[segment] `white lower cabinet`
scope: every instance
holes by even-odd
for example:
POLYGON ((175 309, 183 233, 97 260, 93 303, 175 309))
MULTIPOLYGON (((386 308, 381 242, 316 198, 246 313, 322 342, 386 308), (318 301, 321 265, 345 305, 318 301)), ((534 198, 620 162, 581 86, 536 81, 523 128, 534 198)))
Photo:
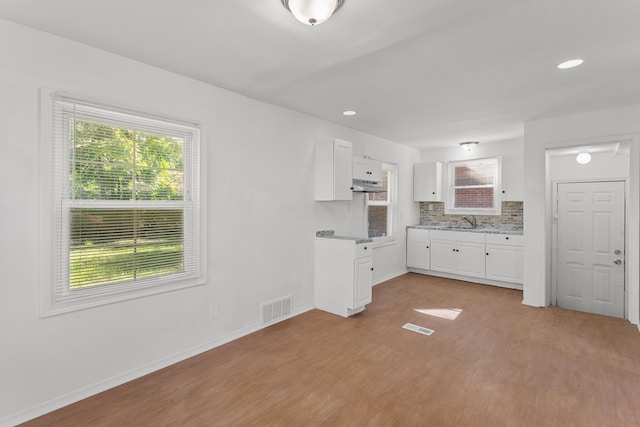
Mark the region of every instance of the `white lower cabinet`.
POLYGON ((372 258, 370 255, 369 257, 357 258, 354 262, 355 277, 354 282, 355 287, 353 299, 347 307, 352 310, 356 310, 360 307, 363 307, 372 301, 372 276, 373 267, 372 258))
POLYGON ((425 229, 415 229, 409 228, 407 231, 407 260, 406 265, 409 267, 424 269, 430 269, 430 247, 429 230, 425 229))
POLYGON ((456 254, 456 274, 458 274, 473 277, 485 277, 485 255, 484 253, 485 247, 484 243, 480 243, 460 241, 455 243, 457 243, 456 254))
POLYGON ((315 240, 315 263, 314 286, 315 305, 319 309, 345 317, 355 314, 364 310, 366 304, 372 301, 373 255, 373 247, 371 242, 356 244, 356 240, 327 239, 319 238, 315 240))
POLYGON ((486 254, 486 278, 488 279, 523 284, 523 255, 522 236, 516 235, 487 235, 486 254))
POLYGON ((431 270, 473 277, 485 278, 485 235, 482 233, 472 233, 452 231, 433 230, 430 234, 431 240, 431 270))
POLYGON ((456 272, 456 264, 455 241, 438 239, 431 239, 431 270, 440 271, 455 274, 456 272))
POLYGON ((495 284, 502 286, 520 288, 523 281, 523 235, 490 234, 486 233, 442 230, 414 229, 408 228, 407 233, 407 266, 411 269, 425 270, 436 275, 442 274, 446 277, 452 277, 469 278, 480 283, 495 284))

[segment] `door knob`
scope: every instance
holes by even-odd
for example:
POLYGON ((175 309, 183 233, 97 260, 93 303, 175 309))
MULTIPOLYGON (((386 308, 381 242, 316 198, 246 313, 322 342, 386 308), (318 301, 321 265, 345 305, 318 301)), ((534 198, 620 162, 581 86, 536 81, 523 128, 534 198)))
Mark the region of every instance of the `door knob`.
POLYGON ((623 262, 619 259, 615 259, 617 260, 614 260, 614 263, 617 265, 619 265, 623 262))

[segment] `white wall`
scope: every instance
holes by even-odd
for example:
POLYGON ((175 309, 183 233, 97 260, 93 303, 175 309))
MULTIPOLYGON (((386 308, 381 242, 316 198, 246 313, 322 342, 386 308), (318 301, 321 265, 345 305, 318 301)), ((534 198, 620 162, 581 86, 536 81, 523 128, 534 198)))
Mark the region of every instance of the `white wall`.
MULTIPOLYGON (((0 101, 2 164, 0 175, 1 230, 0 253, 0 425, 17 423, 212 347, 260 327, 259 303, 292 294, 294 312, 299 313, 313 307, 313 236, 317 229, 334 228, 338 233, 362 235, 365 203, 358 195, 353 202, 319 203, 313 201, 313 142, 318 138, 336 137, 354 142, 354 153, 363 153, 399 165, 399 237, 404 236, 404 226, 418 222, 418 213, 410 196, 411 167, 420 152, 391 142, 270 105, 73 42, 0 20, 0 101), (43 319, 39 319, 39 266, 38 91, 42 86, 170 117, 201 122, 207 131, 205 169, 207 176, 208 233, 208 281, 206 285, 43 319), (210 320, 210 306, 220 305, 220 319, 210 320)), ((404 272, 404 239, 396 244, 377 249, 374 258, 377 279, 404 272)))
POLYGON ((545 306, 550 303, 551 293, 551 258, 550 183, 549 166, 550 160, 547 151, 567 147, 613 142, 626 139, 631 139, 629 178, 630 176, 629 203, 627 222, 627 235, 630 241, 627 254, 629 305, 628 309, 629 319, 632 323, 638 323, 640 301, 638 284, 640 256, 638 232, 640 177, 640 144, 638 138, 640 127, 640 105, 577 114, 561 117, 537 120, 525 123, 525 186, 524 215, 525 241, 524 303, 535 306, 545 306))
POLYGON ((441 161, 443 162, 502 156, 503 160, 508 159, 523 159, 523 140, 509 140, 511 141, 492 142, 488 143, 482 142, 476 146, 473 150, 469 151, 462 150, 458 144, 447 148, 442 148, 428 149, 421 151, 421 162, 441 161))
POLYGON ((584 165, 578 164, 575 159, 575 155, 564 156, 550 156, 548 163, 548 177, 550 181, 559 180, 576 180, 581 179, 585 180, 618 178, 625 179, 629 177, 629 157, 612 153, 592 153, 590 162, 584 165))
MULTIPOLYGON (((475 159, 501 156, 503 165, 503 179, 517 180, 519 187, 523 179, 522 171, 523 157, 523 140, 504 141, 478 144, 473 150, 469 151, 462 150, 458 145, 446 148, 429 149, 421 151, 421 162, 430 162, 437 161, 444 162, 475 159), (504 167, 507 162, 511 162, 514 166, 508 168, 504 167), (514 176, 506 176, 507 173, 514 173, 514 176)), ((443 183, 446 183, 446 168, 443 168, 443 183)))
MULTIPOLYGON (((471 151, 462 150, 458 144, 447 148, 428 149, 421 151, 421 162, 430 162, 439 161, 444 163, 452 161, 466 160, 501 156, 502 160, 502 187, 507 193, 502 195, 504 201, 522 200, 522 189, 524 176, 523 169, 524 156, 523 140, 513 140, 509 141, 504 141, 488 143, 480 143, 471 151)), ((447 181, 447 168, 443 167, 441 179, 444 187, 447 181)), ((443 201, 446 197, 446 191, 443 187, 443 201)))

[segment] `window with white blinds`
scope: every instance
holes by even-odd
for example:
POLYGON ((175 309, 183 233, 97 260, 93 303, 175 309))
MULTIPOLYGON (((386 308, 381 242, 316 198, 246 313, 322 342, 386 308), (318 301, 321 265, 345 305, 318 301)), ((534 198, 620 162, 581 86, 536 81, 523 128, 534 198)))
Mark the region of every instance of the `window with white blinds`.
POLYGON ((191 285, 198 284, 200 276, 200 227, 199 146, 200 132, 197 126, 85 101, 53 93, 48 102, 52 102, 51 135, 52 255, 51 273, 53 281, 48 297, 49 312, 66 311, 191 285))

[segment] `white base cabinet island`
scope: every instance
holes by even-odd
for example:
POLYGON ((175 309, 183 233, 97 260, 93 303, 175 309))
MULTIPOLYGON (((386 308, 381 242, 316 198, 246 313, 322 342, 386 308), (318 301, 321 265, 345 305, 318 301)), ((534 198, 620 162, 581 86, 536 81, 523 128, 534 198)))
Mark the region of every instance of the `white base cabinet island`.
POLYGON ((373 258, 373 246, 370 239, 364 239, 334 237, 330 238, 316 238, 315 245, 315 267, 314 282, 315 304, 317 308, 340 316, 347 317, 363 311, 366 305, 372 301, 373 258))

